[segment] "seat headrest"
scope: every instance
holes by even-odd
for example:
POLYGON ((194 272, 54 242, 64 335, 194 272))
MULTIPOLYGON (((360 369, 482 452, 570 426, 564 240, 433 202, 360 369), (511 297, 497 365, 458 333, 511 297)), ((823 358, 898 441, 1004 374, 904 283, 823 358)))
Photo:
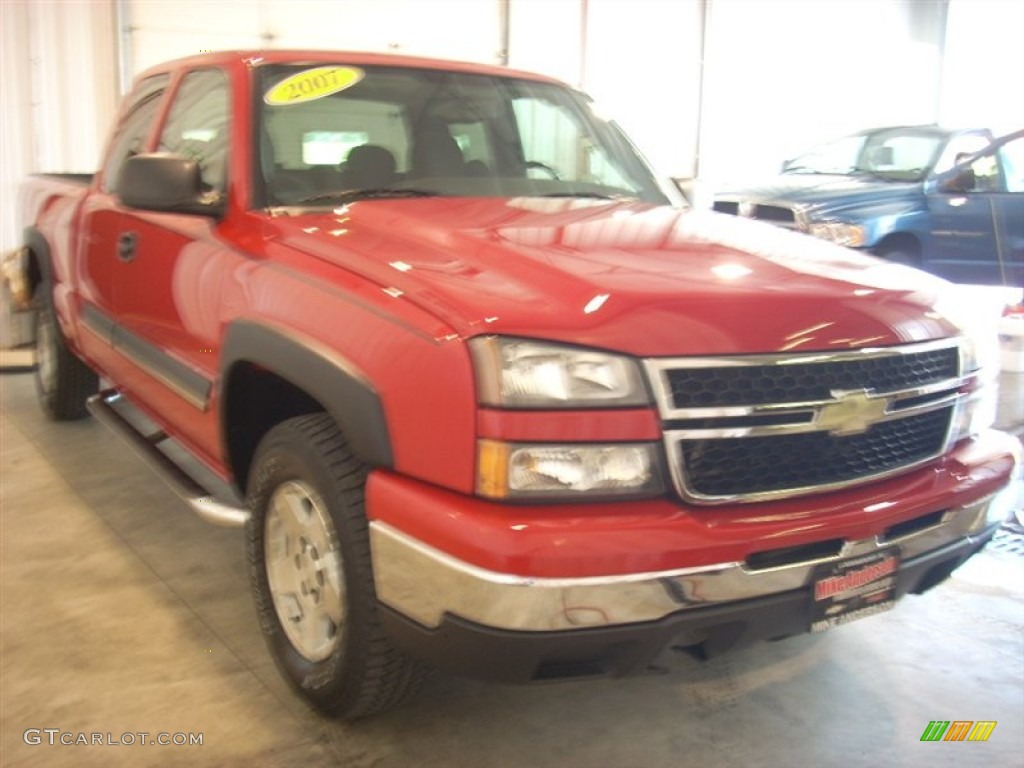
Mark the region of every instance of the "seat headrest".
POLYGON ((462 176, 465 171, 465 162, 461 150, 445 124, 438 118, 429 118, 422 121, 415 134, 415 141, 412 153, 412 170, 416 176, 425 177, 448 176, 462 176))
POLYGON ((394 155, 387 149, 379 145, 365 144, 354 147, 348 154, 342 175, 345 188, 364 189, 389 186, 396 180, 396 161, 394 155))

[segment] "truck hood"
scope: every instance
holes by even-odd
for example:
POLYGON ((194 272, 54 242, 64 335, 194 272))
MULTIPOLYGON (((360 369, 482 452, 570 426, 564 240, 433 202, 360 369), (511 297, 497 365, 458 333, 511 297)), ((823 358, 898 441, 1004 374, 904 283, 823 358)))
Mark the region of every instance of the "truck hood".
POLYGON ((743 201, 768 202, 812 207, 843 208, 869 203, 876 204, 909 199, 920 190, 920 183, 888 182, 874 178, 869 175, 855 176, 812 174, 783 174, 769 180, 746 187, 731 189, 715 195, 716 199, 743 201))
POLYGON ((270 220, 269 240, 361 276, 379 286, 387 301, 409 301, 441 320, 460 338, 493 333, 557 340, 622 351, 641 356, 731 354, 804 350, 832 350, 918 341, 954 335, 958 328, 942 314, 948 283, 908 268, 891 264, 782 229, 729 216, 636 203, 540 198, 432 198, 356 202, 329 213, 277 216, 270 220))

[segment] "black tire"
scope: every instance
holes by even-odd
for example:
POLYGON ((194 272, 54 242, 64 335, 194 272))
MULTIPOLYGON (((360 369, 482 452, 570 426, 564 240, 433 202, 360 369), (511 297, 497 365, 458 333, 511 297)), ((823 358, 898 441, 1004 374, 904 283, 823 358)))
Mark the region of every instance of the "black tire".
POLYGON ((909 247, 896 245, 879 249, 877 253, 879 257, 896 264, 917 268, 921 268, 921 262, 920 255, 909 247))
POLYGON ((34 297, 35 323, 34 331, 36 364, 34 374, 39 401, 48 417, 57 421, 77 420, 87 415, 86 400, 98 391, 98 376, 69 349, 60 327, 53 305, 51 286, 44 281, 37 289, 34 297))
POLYGON ((260 442, 255 455, 246 499, 252 513, 246 529, 250 577, 262 632, 275 662, 288 682, 318 709, 352 720, 393 708, 416 692, 425 675, 425 668, 395 648, 380 626, 363 498, 368 469, 352 455, 334 421, 324 413, 291 418, 274 427, 260 442))

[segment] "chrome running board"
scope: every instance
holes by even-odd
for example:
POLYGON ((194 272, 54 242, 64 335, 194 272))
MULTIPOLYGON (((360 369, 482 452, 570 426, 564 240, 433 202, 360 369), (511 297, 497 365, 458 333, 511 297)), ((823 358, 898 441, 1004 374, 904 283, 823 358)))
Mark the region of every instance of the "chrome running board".
POLYGON ((211 493, 157 447, 161 443, 169 438, 164 432, 158 431, 150 435, 143 434, 111 405, 122 397, 115 390, 105 390, 87 399, 87 408, 93 416, 125 441, 139 457, 143 459, 192 511, 207 522, 224 527, 239 527, 246 523, 250 514, 248 509, 224 503, 215 499, 211 493))

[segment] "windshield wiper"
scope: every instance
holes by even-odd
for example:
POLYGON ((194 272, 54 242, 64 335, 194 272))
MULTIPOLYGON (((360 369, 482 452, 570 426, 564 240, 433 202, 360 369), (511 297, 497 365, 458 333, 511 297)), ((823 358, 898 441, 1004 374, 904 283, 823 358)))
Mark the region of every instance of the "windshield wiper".
POLYGON ((901 181, 897 178, 886 174, 897 173, 902 173, 906 172, 899 169, 894 169, 885 171, 869 169, 861 167, 852 167, 846 173, 846 175, 867 175, 874 179, 881 181, 888 182, 901 181))
POLYGON ((346 203, 359 200, 374 199, 431 197, 440 195, 438 191, 414 188, 392 187, 382 187, 378 188, 352 189, 322 193, 301 198, 292 204, 310 204, 320 202, 327 202, 346 203))
POLYGON ((788 166, 782 172, 783 174, 794 173, 804 174, 827 175, 828 172, 819 170, 810 166, 788 166))
POLYGON ((581 191, 577 192, 567 191, 569 192, 555 192, 538 195, 539 197, 556 198, 581 198, 611 200, 615 200, 636 199, 621 195, 615 195, 592 192, 581 191))

